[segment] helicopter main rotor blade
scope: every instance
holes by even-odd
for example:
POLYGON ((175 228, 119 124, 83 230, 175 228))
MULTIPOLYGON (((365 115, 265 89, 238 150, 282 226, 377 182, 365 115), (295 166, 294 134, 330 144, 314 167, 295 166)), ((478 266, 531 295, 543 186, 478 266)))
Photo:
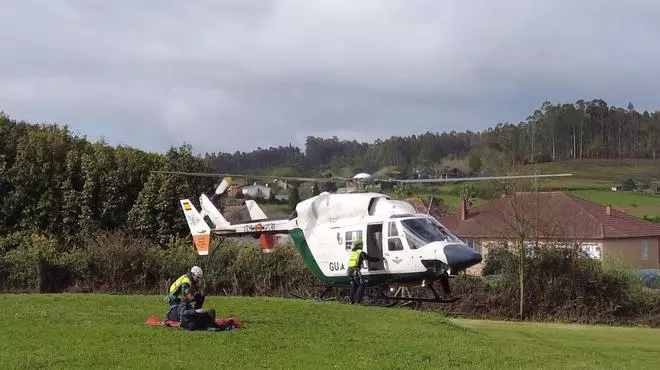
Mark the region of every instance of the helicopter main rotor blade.
POLYGON ((451 178, 425 179, 400 179, 378 180, 374 180, 377 181, 389 182, 410 183, 431 183, 452 182, 475 181, 502 180, 533 178, 563 177, 571 176, 573 174, 542 174, 538 175, 523 175, 501 176, 473 177, 451 178))
POLYGON ((301 177, 279 176, 256 175, 240 174, 230 174, 210 173, 192 172, 170 171, 149 171, 153 173, 170 174, 189 176, 208 177, 229 177, 257 179, 285 180, 290 181, 313 182, 320 182, 318 183, 337 181, 350 181, 353 179, 341 177, 317 178, 301 177))
POLYGON ((569 173, 559 174, 512 175, 508 176, 465 177, 455 178, 419 179, 385 179, 375 178, 370 175, 365 179, 357 177, 350 178, 346 177, 338 177, 334 176, 325 178, 298 177, 238 174, 209 173, 195 172, 167 171, 149 171, 153 173, 170 174, 189 176, 208 177, 230 177, 258 179, 305 182, 312 182, 323 183, 336 181, 365 182, 413 183, 438 183, 453 182, 476 181, 506 180, 539 178, 562 177, 573 176, 569 173))
POLYGON ((224 177, 220 184, 218 186, 215 191, 215 195, 220 195, 224 193, 230 185, 232 180, 231 177, 224 177))

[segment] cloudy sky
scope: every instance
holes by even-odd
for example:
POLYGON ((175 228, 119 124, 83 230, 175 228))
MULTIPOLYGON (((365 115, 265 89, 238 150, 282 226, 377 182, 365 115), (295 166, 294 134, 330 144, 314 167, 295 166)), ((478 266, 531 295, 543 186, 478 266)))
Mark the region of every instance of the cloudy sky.
POLYGON ((523 120, 545 100, 571 102, 580 99, 602 98, 611 104, 625 106, 631 100, 638 109, 660 110, 660 2, 649 0, 616 1, 612 0, 425 0, 279 0, 1 0, 0 5, 0 109, 13 118, 39 122, 67 123, 76 132, 93 140, 103 137, 111 144, 126 144, 157 152, 187 142, 198 152, 247 150, 278 145, 303 145, 306 135, 353 137, 363 140, 446 130, 483 129, 498 122, 523 120))

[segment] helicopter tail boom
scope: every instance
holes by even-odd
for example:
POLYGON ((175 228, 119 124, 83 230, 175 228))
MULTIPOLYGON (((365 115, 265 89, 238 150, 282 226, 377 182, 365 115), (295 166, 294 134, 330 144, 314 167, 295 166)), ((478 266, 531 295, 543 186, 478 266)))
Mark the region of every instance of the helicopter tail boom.
POLYGON ((211 242, 211 233, 227 237, 238 237, 251 236, 259 239, 259 245, 263 251, 267 253, 272 251, 275 245, 275 234, 288 234, 291 230, 291 221, 287 219, 282 220, 270 219, 265 218, 265 215, 256 203, 252 205, 253 207, 250 212, 251 218, 264 215, 263 220, 244 223, 232 224, 226 220, 206 195, 201 195, 200 200, 202 207, 202 212, 198 211, 189 199, 181 199, 180 202, 197 251, 200 256, 208 255, 211 242), (215 225, 212 229, 203 218, 208 215, 215 225))
POLYGON ((250 236, 259 239, 259 245, 263 252, 268 253, 273 250, 275 243, 275 235, 280 234, 288 235, 289 234, 293 226, 290 220, 286 219, 282 220, 267 219, 262 221, 244 223, 232 224, 211 230, 214 234, 226 237, 243 237, 250 236))
POLYGON ((230 237, 251 236, 283 234, 289 234, 293 227, 292 221, 287 219, 264 219, 266 220, 253 221, 251 222, 232 224, 210 230, 215 234, 230 237))

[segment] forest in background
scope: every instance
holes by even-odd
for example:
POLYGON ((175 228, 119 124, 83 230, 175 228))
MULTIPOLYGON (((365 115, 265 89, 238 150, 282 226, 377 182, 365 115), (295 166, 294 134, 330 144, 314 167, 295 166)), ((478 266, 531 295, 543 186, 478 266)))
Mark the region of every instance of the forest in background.
POLYGON ((206 153, 204 157, 210 160, 218 172, 253 172, 284 167, 289 175, 316 175, 325 170, 348 168, 349 173, 335 175, 351 175, 358 171, 374 172, 386 167, 396 167, 404 174, 411 175, 415 166, 433 166, 445 158, 469 157, 472 171, 484 167, 493 172, 521 164, 584 159, 616 159, 655 158, 660 150, 660 112, 637 111, 631 102, 626 108, 611 106, 602 100, 597 99, 589 101, 579 100, 574 103, 554 104, 546 101, 525 120, 516 124, 510 123, 501 123, 481 132, 470 131, 433 133, 429 132, 422 134, 378 140, 372 143, 361 143, 354 140, 341 140, 337 138, 308 137, 304 149, 291 146, 272 147, 267 149, 259 148, 251 152, 219 153, 206 153))
MULTIPOLYGON (((153 174, 152 170, 249 173, 271 173, 283 175, 318 175, 328 171, 376 171, 393 165, 408 176, 416 166, 433 166, 446 158, 467 158, 472 171, 482 168, 496 174, 518 164, 587 159, 655 158, 660 145, 660 112, 636 112, 631 105, 626 109, 609 106, 601 99, 588 102, 579 101, 574 104, 544 104, 525 121, 518 124, 501 124, 481 132, 428 133, 362 143, 334 138, 309 137, 304 150, 292 146, 257 149, 248 153, 222 153, 194 155, 191 145, 172 146, 166 153, 152 153, 125 146, 113 146, 72 135, 66 125, 37 124, 14 120, 0 113, 0 289, 7 291, 56 291, 80 289, 84 291, 163 292, 169 280, 178 276, 193 263, 203 264, 214 278, 210 282, 211 292, 234 294, 279 294, 290 289, 306 289, 315 284, 313 277, 290 245, 267 258, 256 248, 245 248, 235 241, 214 241, 214 247, 222 246, 212 259, 202 259, 194 253, 187 226, 177 200, 188 197, 195 202, 200 192, 212 192, 216 179, 153 174)), ((645 318, 657 322, 658 312, 646 308, 658 305, 644 297, 644 303, 631 303, 643 308, 645 318)), ((500 300, 503 296, 481 286, 479 291, 485 301, 500 300)), ((615 278, 617 295, 625 290, 629 280, 615 278)), ((500 303, 505 307, 510 302, 503 298, 500 303)), ((474 293, 474 286, 463 287, 474 293)), ((609 321, 614 314, 604 314, 609 321)))

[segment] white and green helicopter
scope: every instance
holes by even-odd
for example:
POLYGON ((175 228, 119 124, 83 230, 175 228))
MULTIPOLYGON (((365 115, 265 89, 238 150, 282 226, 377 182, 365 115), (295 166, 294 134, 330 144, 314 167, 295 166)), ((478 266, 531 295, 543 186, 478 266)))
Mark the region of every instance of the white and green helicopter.
MULTIPOLYGON (((252 221, 233 224, 227 221, 213 203, 212 199, 223 194, 229 186, 233 177, 243 177, 271 179, 275 177, 221 174, 154 171, 160 173, 196 176, 224 177, 211 198, 204 194, 199 197, 201 213, 189 199, 180 200, 198 254, 208 256, 212 234, 227 237, 253 236, 259 238, 261 247, 266 253, 274 249, 274 234, 289 234, 304 261, 326 289, 319 298, 323 297, 332 287, 345 287, 351 285, 347 273, 347 261, 355 240, 362 239, 365 250, 370 256, 383 258, 381 262, 367 262, 366 270, 362 272, 366 286, 375 289, 380 301, 392 306, 396 301, 449 303, 459 299, 450 296, 449 279, 459 272, 482 261, 482 256, 469 247, 433 217, 419 212, 409 202, 392 199, 387 195, 373 192, 343 193, 331 193, 325 192, 297 203, 294 212, 286 219, 269 219, 255 201, 249 199, 245 203, 252 221), (427 287, 433 294, 432 298, 402 296, 412 286, 427 287), (440 296, 433 286, 434 281, 440 281, 445 295, 440 296), (209 217, 213 227, 204 220, 209 217), (386 292, 396 292, 392 296, 386 292)), ((568 176, 572 174, 555 174, 429 179, 399 179, 377 180, 367 173, 359 173, 351 179, 334 177, 329 178, 277 177, 279 180, 304 182, 353 181, 363 184, 375 181, 390 181, 400 183, 429 183, 518 179, 568 176)))

